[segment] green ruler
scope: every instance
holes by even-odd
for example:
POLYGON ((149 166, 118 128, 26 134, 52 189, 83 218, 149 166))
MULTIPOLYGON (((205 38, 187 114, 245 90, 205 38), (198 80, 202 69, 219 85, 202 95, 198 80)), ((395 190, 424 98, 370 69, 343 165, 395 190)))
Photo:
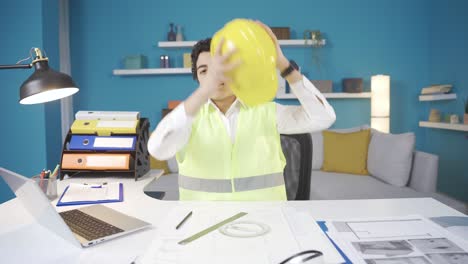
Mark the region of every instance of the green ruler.
POLYGON ((185 245, 209 233, 215 230, 228 223, 240 218, 241 217, 247 215, 247 213, 245 212, 241 212, 237 214, 214 225, 195 234, 179 242, 178 243, 178 244, 183 245, 185 245))

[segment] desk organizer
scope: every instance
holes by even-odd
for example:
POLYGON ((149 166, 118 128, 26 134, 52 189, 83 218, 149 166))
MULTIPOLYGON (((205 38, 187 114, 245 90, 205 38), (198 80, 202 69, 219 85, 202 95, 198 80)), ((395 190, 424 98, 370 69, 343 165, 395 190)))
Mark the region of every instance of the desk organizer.
MULTIPOLYGON (((67 135, 62 148, 60 178, 62 180, 66 174, 70 177, 132 177, 136 180, 147 173, 150 169, 150 162, 149 153, 147 149, 147 145, 149 137, 149 120, 146 118, 140 118, 137 126, 136 133, 128 134, 118 134, 110 133, 110 137, 115 136, 131 136, 136 137, 135 146, 132 150, 118 149, 114 150, 98 149, 89 150, 83 149, 76 150, 78 149, 70 150, 70 141, 73 136, 81 136, 85 135, 92 136, 97 136, 97 134, 84 134, 72 133, 71 128, 67 135), (73 169, 69 168, 64 168, 64 154, 66 158, 71 156, 68 154, 79 154, 85 156, 99 156, 108 157, 113 155, 98 155, 101 154, 122 154, 113 156, 122 156, 126 157, 125 162, 128 162, 128 166, 125 169, 120 166, 119 168, 114 170, 109 168, 103 169, 80 169, 75 165, 73 169)), ((82 162, 79 158, 77 164, 82 162)))

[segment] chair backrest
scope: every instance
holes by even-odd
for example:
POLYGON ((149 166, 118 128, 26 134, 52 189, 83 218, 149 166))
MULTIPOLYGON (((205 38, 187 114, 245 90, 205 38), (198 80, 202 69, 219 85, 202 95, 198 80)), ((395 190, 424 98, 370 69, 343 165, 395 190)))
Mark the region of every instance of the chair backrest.
POLYGON ((311 165, 312 157, 312 141, 309 133, 304 134, 299 134, 287 135, 281 134, 281 141, 282 149, 287 163, 284 170, 284 174, 287 196, 288 200, 309 200, 310 190, 310 182, 312 163, 311 165))

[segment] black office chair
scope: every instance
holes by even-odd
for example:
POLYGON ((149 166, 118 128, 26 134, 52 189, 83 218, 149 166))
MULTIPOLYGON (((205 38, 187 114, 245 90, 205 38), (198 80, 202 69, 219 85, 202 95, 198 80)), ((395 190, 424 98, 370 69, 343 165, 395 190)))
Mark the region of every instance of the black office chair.
POLYGON ((307 134, 280 135, 282 148, 287 163, 284 170, 284 174, 287 196, 288 200, 309 200, 312 160, 312 142, 310 134, 306 133, 307 134))

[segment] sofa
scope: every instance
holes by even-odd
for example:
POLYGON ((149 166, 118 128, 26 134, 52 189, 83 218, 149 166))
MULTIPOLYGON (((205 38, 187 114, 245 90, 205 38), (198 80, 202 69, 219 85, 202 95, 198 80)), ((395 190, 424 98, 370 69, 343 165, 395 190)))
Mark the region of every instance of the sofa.
MULTIPOLYGON (((432 154, 414 150, 414 133, 408 133, 397 135, 386 135, 371 129, 371 140, 369 147, 368 159, 369 175, 358 175, 347 173, 326 171, 322 170, 324 158, 324 140, 321 132, 310 134, 312 141, 312 152, 309 200, 364 199, 409 198, 431 197, 463 213, 468 214, 468 208, 466 204, 436 191, 438 172, 438 156, 432 154), (373 168, 371 164, 377 164, 377 168, 373 168), (394 159, 389 158, 392 154, 392 148, 394 159), (379 146, 379 138, 383 145, 379 146), (405 175, 400 178, 395 175, 405 175), (392 137, 385 142, 387 137, 392 137)), ((173 158, 167 161, 170 174, 162 176, 147 186, 145 192, 149 193, 165 191, 164 200, 178 200, 177 174, 178 170, 176 160, 173 158)), ((354 128, 335 130, 328 130, 339 133, 349 133, 369 129, 368 124, 354 128)))

